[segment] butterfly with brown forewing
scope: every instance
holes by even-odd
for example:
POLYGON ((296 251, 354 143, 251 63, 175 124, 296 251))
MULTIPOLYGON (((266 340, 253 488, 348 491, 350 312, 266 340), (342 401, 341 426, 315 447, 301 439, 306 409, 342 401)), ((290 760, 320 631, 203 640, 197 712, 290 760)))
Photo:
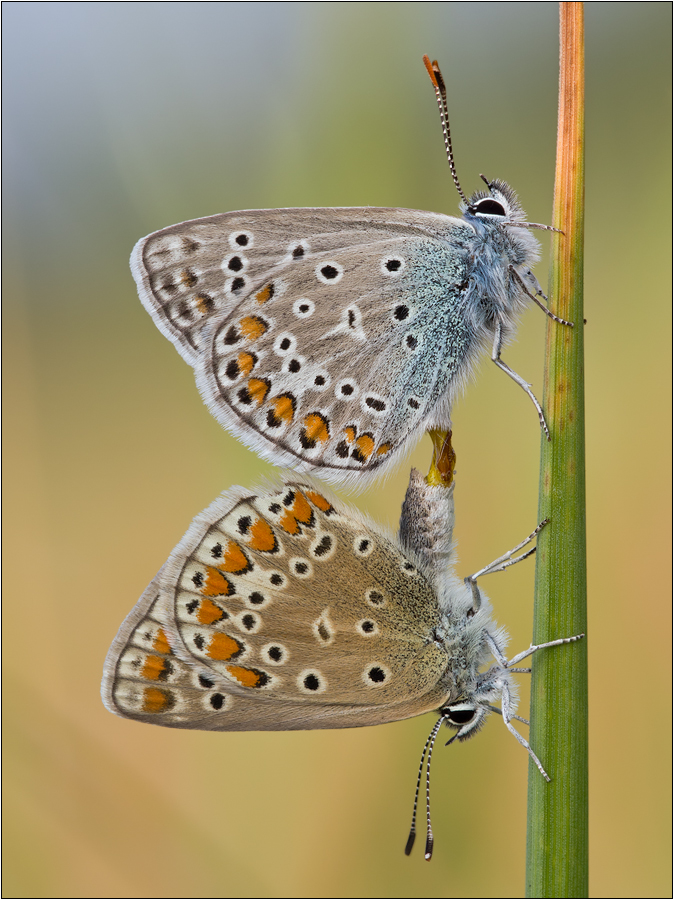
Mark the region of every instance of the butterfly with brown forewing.
MULTIPOLYGON (((535 535, 464 582, 453 572, 453 485, 432 487, 413 470, 402 511, 398 538, 386 534, 365 516, 305 480, 289 479, 253 492, 233 487, 194 519, 187 532, 122 625, 106 659, 101 693, 107 709, 126 718, 170 727, 219 731, 289 730, 364 726, 396 721, 435 711, 440 717, 429 739, 429 752, 443 722, 462 740, 476 734, 490 712, 498 712, 547 779, 542 764, 511 722, 516 718, 512 679, 519 663, 538 649, 577 640, 575 636, 528 648, 508 661, 505 655, 506 636, 491 618, 491 607, 476 585, 477 576, 502 569, 530 554, 516 555, 535 535)), ((432 839, 425 850, 430 859, 432 839)))

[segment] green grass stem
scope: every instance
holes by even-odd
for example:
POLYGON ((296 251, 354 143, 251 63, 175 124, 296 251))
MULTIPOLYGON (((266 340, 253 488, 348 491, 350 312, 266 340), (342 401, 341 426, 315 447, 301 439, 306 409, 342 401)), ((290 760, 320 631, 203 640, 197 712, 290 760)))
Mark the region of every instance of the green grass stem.
MULTIPOLYGON (((538 539, 533 639, 537 643, 586 632, 586 557, 583 347, 584 131, 584 40, 583 3, 563 1, 560 5, 560 81, 557 156, 553 224, 564 233, 554 235, 550 284, 551 310, 574 325, 573 329, 548 319, 543 406, 551 434, 551 441, 542 440, 539 506, 539 520, 551 520, 538 539)), ((553 780, 547 784, 531 761, 529 767, 526 897, 540 898, 583 898, 588 896, 588 748, 587 639, 533 655, 530 742, 553 780)))

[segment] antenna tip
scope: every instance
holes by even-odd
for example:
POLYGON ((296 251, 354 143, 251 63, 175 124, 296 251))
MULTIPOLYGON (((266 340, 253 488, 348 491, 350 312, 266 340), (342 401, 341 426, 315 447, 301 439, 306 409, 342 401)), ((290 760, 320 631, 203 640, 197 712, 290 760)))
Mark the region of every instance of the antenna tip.
POLYGON ((428 55, 424 54, 423 59, 424 64, 426 68, 430 78, 433 84, 437 86, 437 84, 431 61, 428 55))
POLYGON ((409 856, 413 848, 415 841, 416 835, 416 831, 413 825, 410 831, 405 848, 405 855, 409 856))
POLYGON ((424 54, 423 61, 434 87, 439 91, 444 93, 445 89, 444 81, 437 60, 431 61, 428 55, 424 54))
POLYGON ((426 861, 430 861, 432 857, 434 841, 433 835, 429 834, 427 838, 425 852, 424 857, 426 861))

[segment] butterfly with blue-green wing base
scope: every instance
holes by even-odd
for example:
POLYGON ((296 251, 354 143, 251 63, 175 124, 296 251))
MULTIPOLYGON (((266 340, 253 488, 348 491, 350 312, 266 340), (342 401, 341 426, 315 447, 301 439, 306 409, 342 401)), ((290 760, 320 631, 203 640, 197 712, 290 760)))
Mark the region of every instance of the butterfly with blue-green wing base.
POLYGON ((491 348, 492 360, 528 393, 548 434, 542 409, 527 383, 501 360, 501 348, 513 333, 520 312, 531 299, 561 323, 538 298, 544 296, 531 270, 540 248, 530 229, 550 227, 528 222, 515 193, 504 181, 485 179, 487 189, 466 198, 456 176, 449 134, 445 87, 437 64, 425 59, 437 95, 452 175, 462 199, 461 217, 397 208, 314 208, 237 211, 189 221, 160 230, 137 242, 130 263, 142 302, 158 326, 195 370, 197 384, 214 417, 237 437, 273 464, 313 473, 329 481, 362 487, 371 475, 383 474, 430 428, 450 428, 452 407, 482 351, 491 348))

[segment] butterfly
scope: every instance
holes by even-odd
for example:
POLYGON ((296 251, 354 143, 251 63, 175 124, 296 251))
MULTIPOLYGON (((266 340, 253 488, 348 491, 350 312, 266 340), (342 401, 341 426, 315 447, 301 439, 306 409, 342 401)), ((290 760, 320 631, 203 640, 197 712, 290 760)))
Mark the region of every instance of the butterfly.
POLYGON ((512 334, 519 314, 530 299, 558 320, 538 298, 546 298, 530 268, 538 258, 539 246, 530 229, 550 227, 528 222, 514 191, 504 181, 484 179, 487 189, 466 197, 456 177, 449 133, 445 87, 439 68, 424 57, 437 95, 452 175, 462 200, 460 217, 396 208, 316 208, 237 211, 188 221, 155 232, 136 243, 130 263, 141 300, 159 328, 194 369, 199 390, 215 418, 245 444, 276 465, 317 474, 329 481, 359 483, 390 468, 428 429, 451 427, 451 408, 483 349, 491 347, 492 359, 528 393, 548 434, 543 412, 528 384, 501 360, 501 348, 512 334))
MULTIPOLYGON (((539 649, 578 639, 570 638, 530 647, 510 660, 505 657, 506 636, 493 620, 489 603, 478 589, 475 575, 463 582, 453 574, 453 486, 431 486, 413 470, 402 511, 399 537, 388 535, 361 514, 308 481, 292 479, 253 492, 233 487, 198 515, 122 625, 106 657, 101 697, 110 711, 126 718, 169 727, 221 731, 288 730, 366 726, 395 721, 435 711, 440 716, 421 762, 445 723, 460 741, 476 734, 490 713, 497 712, 546 776, 540 761, 511 723, 516 717, 512 680, 518 663, 539 649)), ((530 554, 515 555, 535 534, 477 574, 497 571, 530 554)))

